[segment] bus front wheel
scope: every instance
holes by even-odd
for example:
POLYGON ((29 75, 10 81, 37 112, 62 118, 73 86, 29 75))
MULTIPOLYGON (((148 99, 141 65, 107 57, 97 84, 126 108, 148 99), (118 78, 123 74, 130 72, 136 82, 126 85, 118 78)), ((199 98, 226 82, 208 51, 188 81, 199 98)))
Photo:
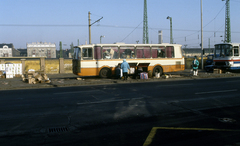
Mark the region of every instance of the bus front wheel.
POLYGON ((155 68, 154 66, 153 73, 152 73, 154 77, 156 75, 156 73, 160 73, 160 77, 163 73, 163 71, 162 67, 158 66, 156 66, 155 68))
POLYGON ((101 69, 101 70, 99 74, 100 77, 103 78, 110 78, 111 76, 111 70, 108 68, 105 68, 101 69))

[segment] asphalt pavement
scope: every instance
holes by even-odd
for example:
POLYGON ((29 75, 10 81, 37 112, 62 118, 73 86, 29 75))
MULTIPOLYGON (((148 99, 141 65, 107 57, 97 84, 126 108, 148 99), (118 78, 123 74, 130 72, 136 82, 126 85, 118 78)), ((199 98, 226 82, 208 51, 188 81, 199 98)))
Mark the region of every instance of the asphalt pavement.
POLYGON ((199 70, 198 75, 199 76, 192 76, 191 70, 190 69, 186 69, 186 70, 178 72, 176 72, 166 73, 159 78, 139 79, 133 79, 129 77, 127 81, 126 81, 119 79, 105 79, 94 77, 88 77, 82 78, 76 75, 71 73, 63 74, 47 74, 50 80, 50 83, 42 83, 30 84, 26 81, 24 82, 21 77, 18 77, 7 79, 0 78, 0 90, 7 90, 26 89, 47 88, 65 87, 72 86, 77 86, 94 85, 107 84, 128 83, 148 82, 163 81, 169 80, 194 79, 218 78, 229 77, 239 77, 240 73, 233 73, 229 72, 218 74, 217 74, 210 72, 206 72, 203 70, 199 70))

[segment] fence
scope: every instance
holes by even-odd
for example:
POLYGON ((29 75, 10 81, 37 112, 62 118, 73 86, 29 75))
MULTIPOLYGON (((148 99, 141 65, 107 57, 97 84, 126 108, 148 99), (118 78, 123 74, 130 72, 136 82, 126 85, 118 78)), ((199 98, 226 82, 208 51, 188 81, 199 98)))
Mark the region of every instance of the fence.
POLYGON ((22 64, 22 73, 24 73, 29 70, 31 69, 44 71, 46 74, 50 74, 67 73, 72 73, 72 59, 62 59, 64 58, 56 59, 48 59, 44 57, 37 58, 35 57, 31 58, 27 57, 23 58, 15 57, 10 57, 6 58, 0 58, 0 64, 7 64, 11 63, 12 64, 22 64))

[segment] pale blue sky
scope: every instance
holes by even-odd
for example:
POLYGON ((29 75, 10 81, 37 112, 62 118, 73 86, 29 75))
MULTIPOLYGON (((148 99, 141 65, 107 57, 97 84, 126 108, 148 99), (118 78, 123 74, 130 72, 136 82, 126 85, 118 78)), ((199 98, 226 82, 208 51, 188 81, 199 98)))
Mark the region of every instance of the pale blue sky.
MULTIPOLYGON (((26 43, 37 42, 47 42, 56 43, 58 50, 59 40, 66 44, 63 48, 68 48, 72 41, 76 46, 78 38, 81 45, 89 41, 88 36, 88 12, 91 12, 92 23, 102 17, 104 18, 99 22, 92 25, 92 43, 100 43, 100 36, 105 35, 102 39, 102 43, 112 43, 116 42, 135 43, 139 40, 139 43, 142 43, 143 31, 143 16, 144 0, 0 0, 0 43, 12 43, 17 48, 26 48, 26 43)), ((174 43, 185 45, 186 43, 190 47, 198 47, 201 40, 201 33, 200 0, 147 0, 149 36, 149 43, 158 43, 158 30, 163 30, 163 43, 170 43, 170 22, 166 16, 172 17, 173 27, 173 35, 174 43)), ((203 32, 204 47, 208 47, 209 39, 211 47, 216 43, 220 43, 222 39, 220 36, 224 36, 225 22, 225 1, 219 0, 203 0, 203 32)), ((232 42, 240 43, 240 32, 239 28, 240 22, 239 10, 240 6, 240 0, 230 0, 231 27, 232 35, 232 42)))

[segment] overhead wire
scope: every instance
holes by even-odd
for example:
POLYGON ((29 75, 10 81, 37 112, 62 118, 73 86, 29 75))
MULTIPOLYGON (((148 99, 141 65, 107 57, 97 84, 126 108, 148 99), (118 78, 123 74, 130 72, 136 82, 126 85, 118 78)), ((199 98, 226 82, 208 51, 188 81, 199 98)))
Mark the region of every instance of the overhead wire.
POLYGON ((141 25, 143 21, 138 25, 138 26, 134 28, 134 30, 129 33, 121 42, 122 42, 130 35, 141 25))

